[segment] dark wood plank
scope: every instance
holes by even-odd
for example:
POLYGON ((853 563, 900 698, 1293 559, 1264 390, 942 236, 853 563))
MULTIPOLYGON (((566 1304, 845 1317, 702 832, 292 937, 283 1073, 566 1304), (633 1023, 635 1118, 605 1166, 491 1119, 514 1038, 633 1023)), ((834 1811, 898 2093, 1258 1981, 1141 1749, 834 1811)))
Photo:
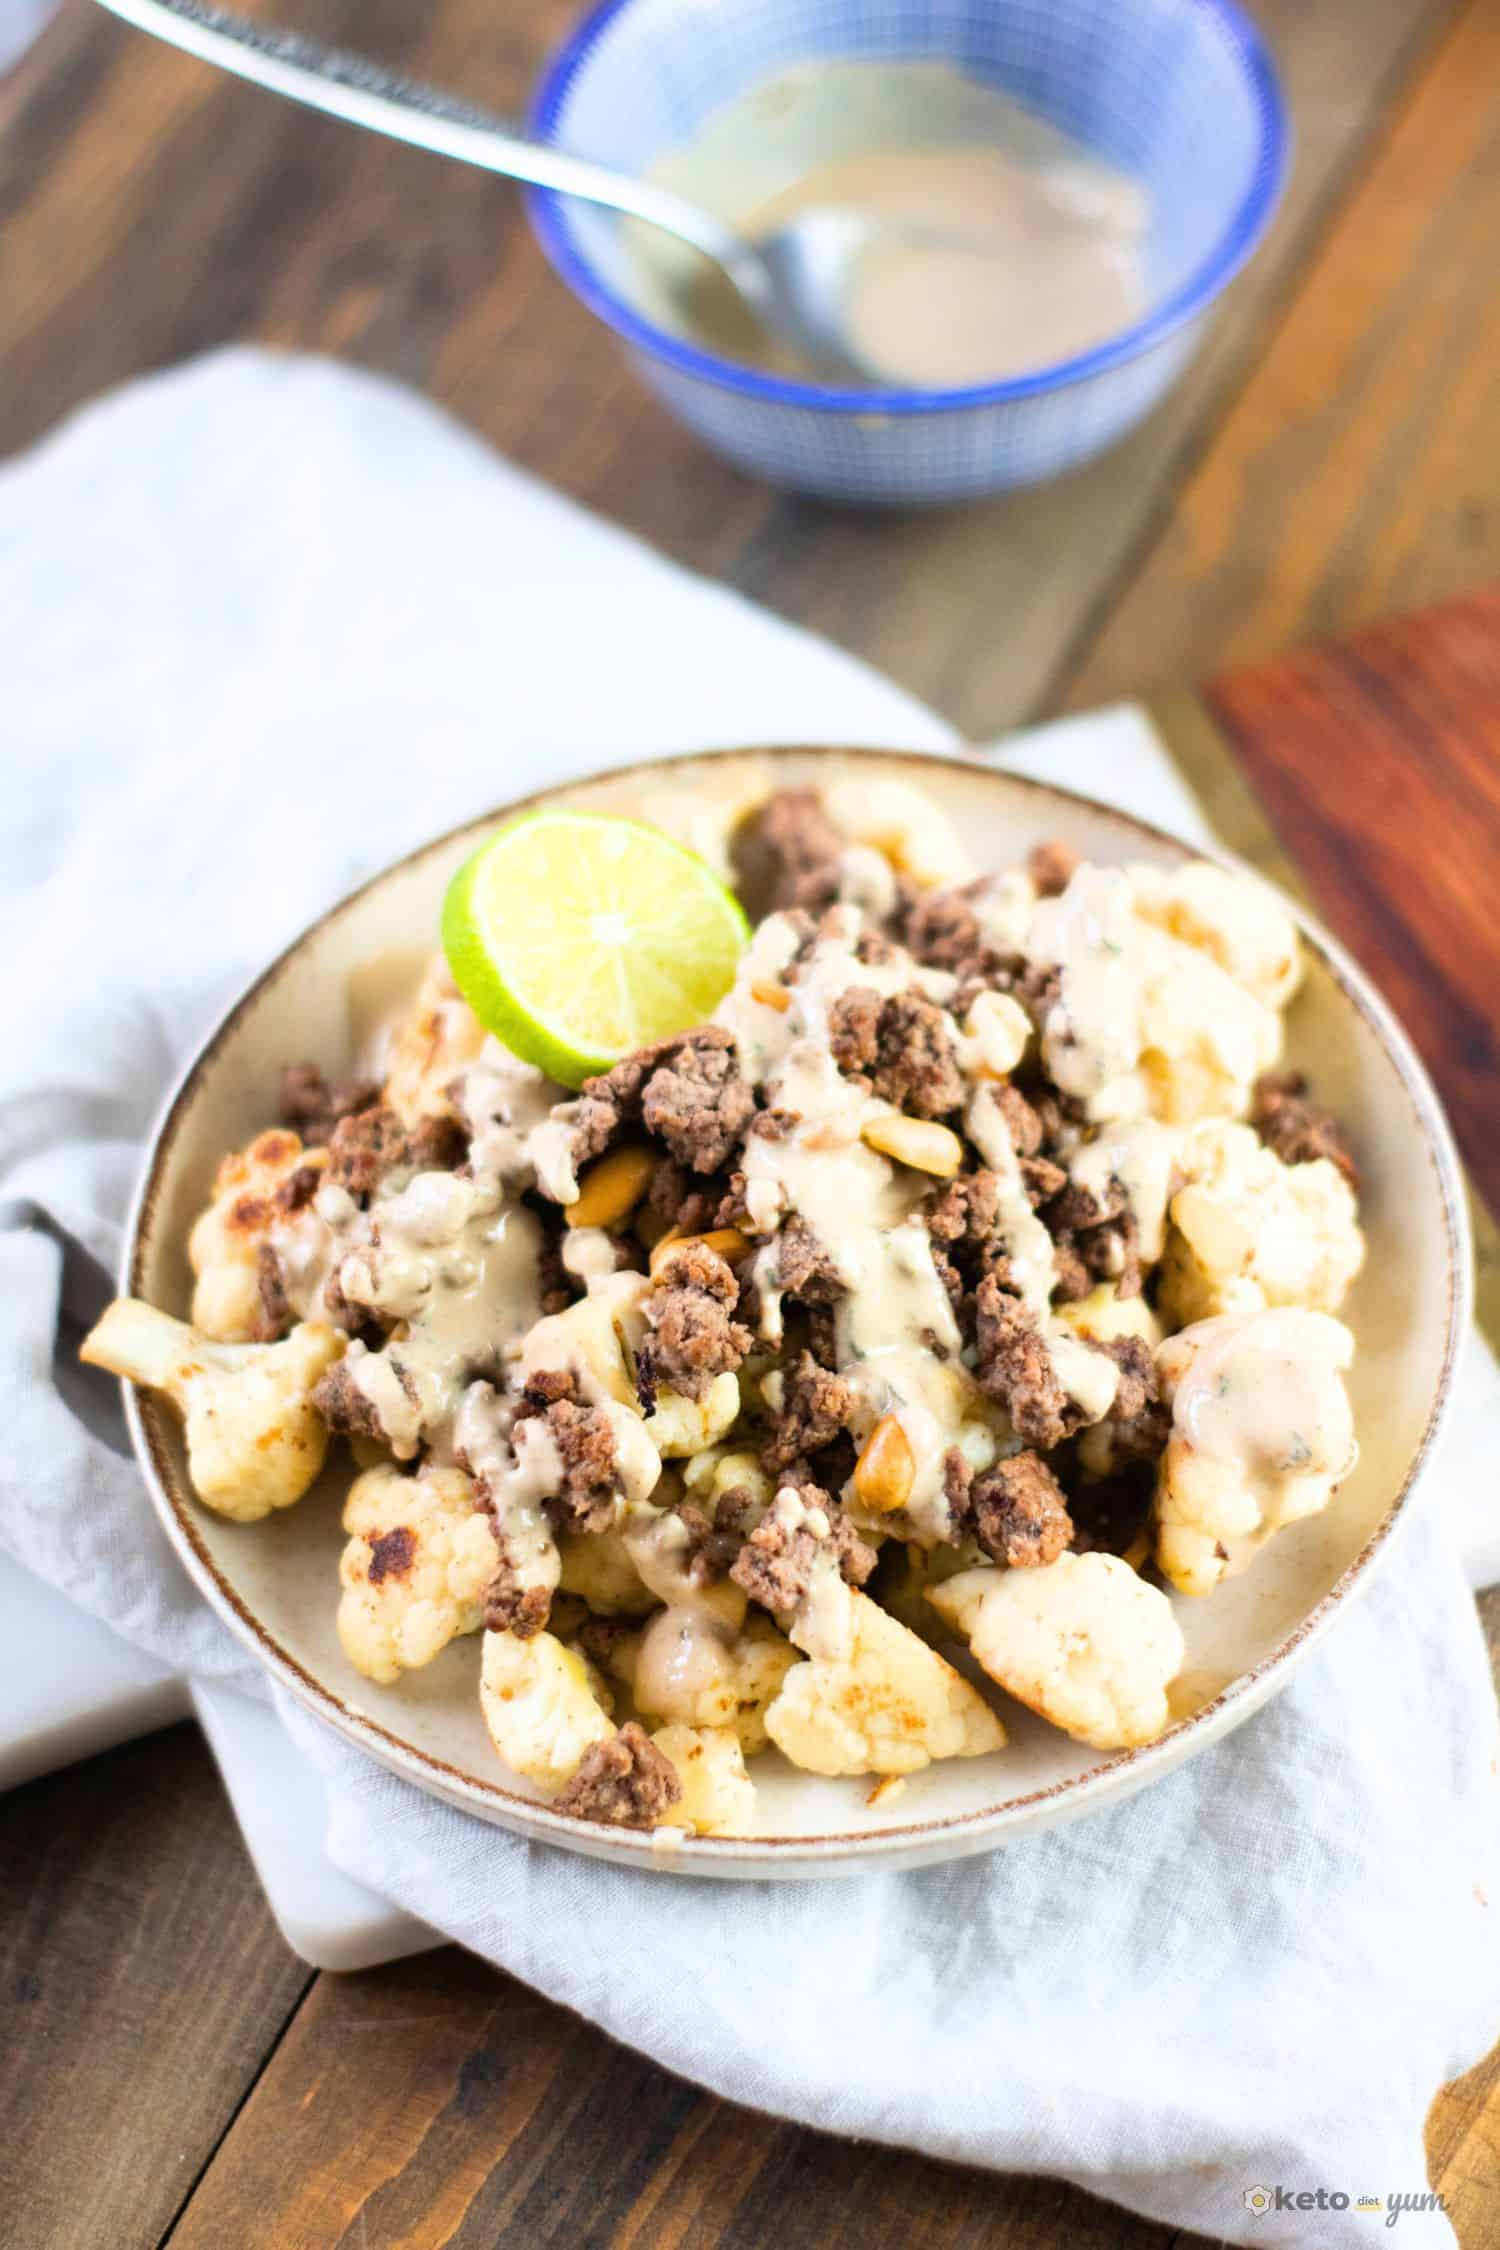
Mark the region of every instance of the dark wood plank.
POLYGON ((1490 906, 1500 853, 1500 588, 1442 608, 1224 676, 1209 688, 1206 700, 1233 741, 1283 840, 1303 869, 1327 918, 1372 971, 1403 1018, 1442 1090, 1473 1176, 1493 1207, 1500 1210, 1500 1145, 1493 1130, 1500 1057, 1495 1001, 1500 979, 1500 938, 1490 906))
POLYGON ((813 2135, 720 2102, 673 2078, 517 1984, 452 1951, 351 1979, 322 1979, 280 2047, 170 2241, 181 2250, 479 2250, 755 2250, 782 2240, 801 2250, 842 2250, 856 2240, 870 2250, 997 2250, 1064 2242, 1076 2250, 1188 2250, 1195 2239, 1152 2226, 1051 2181, 995 2179, 873 2146, 813 2135))
POLYGON ((1073 709, 1254 663, 1308 637, 1346 631, 1388 613, 1444 599, 1500 572, 1500 295, 1492 281, 1500 218, 1500 13, 1490 0, 1470 0, 1382 141, 1346 215, 1305 270, 1292 306, 1195 474, 1189 478, 1161 538, 1108 617, 1066 692, 1073 709))
MULTIPOLYGON (((1285 212, 1267 245, 1232 293, 1196 367, 1143 431, 1107 458, 1049 488, 966 511, 884 521, 777 498, 708 457, 637 388, 607 337, 546 271, 508 185, 294 110, 149 43, 77 0, 67 0, 66 21, 0 97, 12 127, 0 154, 10 348, 0 410, 0 450, 23 443, 109 383, 224 340, 250 337, 339 353, 423 386, 512 456, 681 557, 868 656, 982 738, 1039 709, 1120 573, 1153 532, 1224 400, 1254 361, 1269 319, 1380 117, 1451 0, 1259 0, 1298 116, 1298 161, 1285 212)), ((463 0, 413 9, 400 0, 251 2, 499 107, 516 105, 571 9, 567 0, 527 0, 499 13, 463 0)))
POLYGON ((273 1924, 201 1736, 185 1725, 0 1797, 0 2240, 31 2250, 154 2250, 309 1982, 311 1974, 290 1955, 273 1924))

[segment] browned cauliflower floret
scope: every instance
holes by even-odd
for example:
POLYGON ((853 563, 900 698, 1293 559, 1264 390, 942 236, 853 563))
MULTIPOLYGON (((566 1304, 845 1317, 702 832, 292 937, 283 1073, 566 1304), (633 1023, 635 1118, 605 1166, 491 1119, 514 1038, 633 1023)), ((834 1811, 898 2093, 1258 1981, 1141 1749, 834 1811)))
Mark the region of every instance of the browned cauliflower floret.
POLYGON ((1291 916, 1272 889, 1247 871, 1231 871, 1206 860, 1168 868, 1139 863, 1126 870, 1136 914, 1185 944, 1208 955, 1235 982, 1269 1008, 1284 1009, 1300 984, 1303 965, 1299 935, 1291 916))
POLYGON ((675 1723, 656 1732, 651 1738, 658 1750, 669 1760, 681 1784, 682 1798, 669 1812, 673 1823, 699 1833, 737 1836, 750 1833, 754 1825, 755 1789, 746 1771, 741 1743, 733 1731, 723 1728, 695 1728, 675 1723))
POLYGON ((1325 1158, 1287 1165, 1246 1125, 1216 1122, 1198 1127, 1186 1137, 1180 1160, 1187 1177, 1170 1202, 1170 1225, 1160 1287, 1160 1307, 1171 1326, 1180 1327, 1224 1313, 1253 1311, 1267 1306, 1305 1306, 1325 1312, 1337 1311, 1365 1257, 1355 1196, 1336 1166, 1325 1158))
POLYGON ((767 1615, 746 1615, 740 1589, 726 1584, 706 1589, 702 1608, 662 1608, 640 1631, 617 1637, 608 1657, 611 1669, 628 1688, 637 1709, 650 1719, 732 1731, 748 1756, 766 1747, 766 1714, 799 1654, 767 1615), (724 1603, 724 1615, 717 1618, 712 1603, 715 1596, 724 1603))
POLYGON ((1202 1321, 1167 1339, 1157 1354, 1157 1372, 1172 1412, 1172 1426, 1161 1468, 1156 1501, 1158 1566, 1180 1591, 1202 1595, 1241 1568, 1280 1527, 1322 1510, 1358 1458, 1352 1415, 1342 1376, 1353 1358, 1354 1338, 1343 1325, 1322 1312, 1284 1307, 1202 1321))
POLYGON ((1157 1738, 1170 1722, 1166 1688, 1185 1660, 1183 1638, 1166 1597, 1116 1556, 1095 1552, 1063 1555, 1042 1569, 1001 1570, 986 1566, 950 1579, 928 1595, 937 1611, 965 1636, 978 1663, 1006 1691, 1075 1738, 1101 1749, 1132 1747, 1157 1738))
POLYGON ((454 983, 445 960, 440 954, 431 961, 413 1005, 395 1026, 383 1062, 387 1073, 382 1097, 406 1128, 414 1127, 423 1117, 455 1115, 450 1090, 456 1078, 479 1057, 486 1034, 454 983))
MULTIPOLYGON (((794 1764, 821 1774, 906 1774, 941 1758, 979 1756, 1004 1746, 1005 1729, 974 1688, 929 1647, 865 1596, 851 1589, 848 1646, 843 1652, 816 1656, 793 1666, 765 1716, 768 1736, 794 1764)), ((1030 1571, 1016 1575, 1034 1579, 1043 1573, 1030 1571)))
POLYGON ((263 1334, 259 1255, 283 1216, 275 1198, 293 1173, 304 1167, 320 1172, 328 1162, 327 1150, 305 1150, 298 1135, 282 1128, 262 1132, 243 1150, 226 1157, 218 1168, 210 1202, 192 1227, 187 1250, 195 1281, 191 1311, 192 1326, 203 1336, 220 1341, 251 1341, 263 1334))
POLYGON ((478 1506, 471 1480, 456 1468, 425 1465, 414 1478, 389 1464, 371 1469, 354 1481, 345 1504, 342 1523, 351 1536, 342 1558, 338 1631, 345 1653, 362 1674, 384 1684, 428 1663, 454 1638, 480 1629, 485 1593, 496 1567, 496 1547, 487 1517, 478 1506))
POLYGON ((310 1398, 319 1377, 342 1353, 346 1339, 330 1327, 303 1323, 275 1344, 229 1344, 205 1338, 184 1323, 138 1301, 125 1299, 112 1303, 81 1349, 81 1358, 168 1396, 183 1416, 190 1479, 203 1504, 232 1520, 249 1523, 299 1500, 320 1473, 329 1435, 310 1398))
POLYGON ((523 1640, 508 1632, 487 1631, 484 1638, 480 1700, 485 1723, 497 1751, 511 1769, 552 1796, 560 1791, 574 1775, 590 1747, 616 1732, 596 1693, 585 1658, 545 1631, 523 1640))

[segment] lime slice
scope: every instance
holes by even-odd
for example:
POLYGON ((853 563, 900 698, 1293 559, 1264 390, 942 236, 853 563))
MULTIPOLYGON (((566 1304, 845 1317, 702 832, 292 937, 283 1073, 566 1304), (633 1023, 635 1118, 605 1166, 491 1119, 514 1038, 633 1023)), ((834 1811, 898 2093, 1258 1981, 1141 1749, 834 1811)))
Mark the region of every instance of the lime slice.
POLYGON ((630 819, 561 810, 526 815, 484 842, 454 876, 445 899, 441 933, 454 978, 481 1022, 519 1056, 573 1087, 641 1046, 703 1022, 730 986, 750 929, 740 906, 702 860, 660 831, 630 819))

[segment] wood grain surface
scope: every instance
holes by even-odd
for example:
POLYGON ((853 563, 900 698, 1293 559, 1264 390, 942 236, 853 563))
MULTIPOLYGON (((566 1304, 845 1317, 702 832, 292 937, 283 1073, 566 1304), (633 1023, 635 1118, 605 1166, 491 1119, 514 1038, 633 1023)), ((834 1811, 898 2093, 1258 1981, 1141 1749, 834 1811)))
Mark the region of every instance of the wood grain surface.
MULTIPOLYGON (((1404 624, 1267 665, 1275 651, 1492 578, 1500 568, 1495 242, 1500 241, 1500 11, 1491 0, 1267 0, 1261 9, 1290 88, 1300 151, 1286 211, 1185 384, 1125 447, 1054 487, 962 513, 875 521, 770 495, 698 451, 635 389, 606 338, 546 273, 507 187, 277 105, 71 1, 0 93, 0 301, 6 336, 0 451, 31 441, 104 386, 213 345, 249 339, 334 352, 421 386, 522 463, 676 555, 866 655, 979 737, 1045 711, 1218 674, 1209 702, 1325 910, 1396 998, 1441 1082, 1476 1173, 1500 1196, 1500 1157, 1485 1115, 1500 1093, 1489 993, 1500 965, 1488 896, 1500 833, 1500 618, 1484 592, 1420 630, 1404 624)), ((519 2250, 522 2245, 985 2250, 1185 2250, 1192 2240, 1049 2182, 990 2178, 813 2134, 735 2110, 675 2080, 519 1985, 449 1951, 353 1978, 310 1977, 274 1932, 199 1739, 182 1727, 0 1801, 0 2241, 23 2250, 519 2250)), ((572 10, 561 1, 289 0, 276 14, 499 107, 513 107, 572 10)), ((1500 2056, 1436 2102, 1428 2150, 1465 2250, 1500 2244, 1500 2056)), ((1500 1596, 1484 1606, 1500 1650, 1500 1596)))

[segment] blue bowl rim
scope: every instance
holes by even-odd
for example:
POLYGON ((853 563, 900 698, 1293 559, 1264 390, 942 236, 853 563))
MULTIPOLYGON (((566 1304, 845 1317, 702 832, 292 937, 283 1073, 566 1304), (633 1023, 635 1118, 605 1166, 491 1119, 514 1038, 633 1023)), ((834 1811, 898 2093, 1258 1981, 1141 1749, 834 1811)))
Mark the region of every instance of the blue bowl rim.
MULTIPOLYGON (((895 416, 988 407, 1019 401, 1091 379, 1147 351, 1206 309, 1249 258, 1268 226, 1285 183, 1291 138, 1285 100, 1266 40, 1235 0, 1186 0, 1191 9, 1216 19, 1241 63, 1256 108, 1261 134, 1258 162, 1248 189, 1216 246, 1176 292, 1101 346, 1023 375, 975 386, 943 389, 849 389, 766 373, 719 357, 659 327, 612 290, 575 246, 560 209, 569 199, 539 187, 527 191, 528 214, 549 262, 591 311, 627 342, 687 375, 764 403, 835 413, 895 416)), ((596 0, 545 64, 533 97, 528 123, 535 136, 550 143, 574 81, 607 29, 635 0, 596 0)))

